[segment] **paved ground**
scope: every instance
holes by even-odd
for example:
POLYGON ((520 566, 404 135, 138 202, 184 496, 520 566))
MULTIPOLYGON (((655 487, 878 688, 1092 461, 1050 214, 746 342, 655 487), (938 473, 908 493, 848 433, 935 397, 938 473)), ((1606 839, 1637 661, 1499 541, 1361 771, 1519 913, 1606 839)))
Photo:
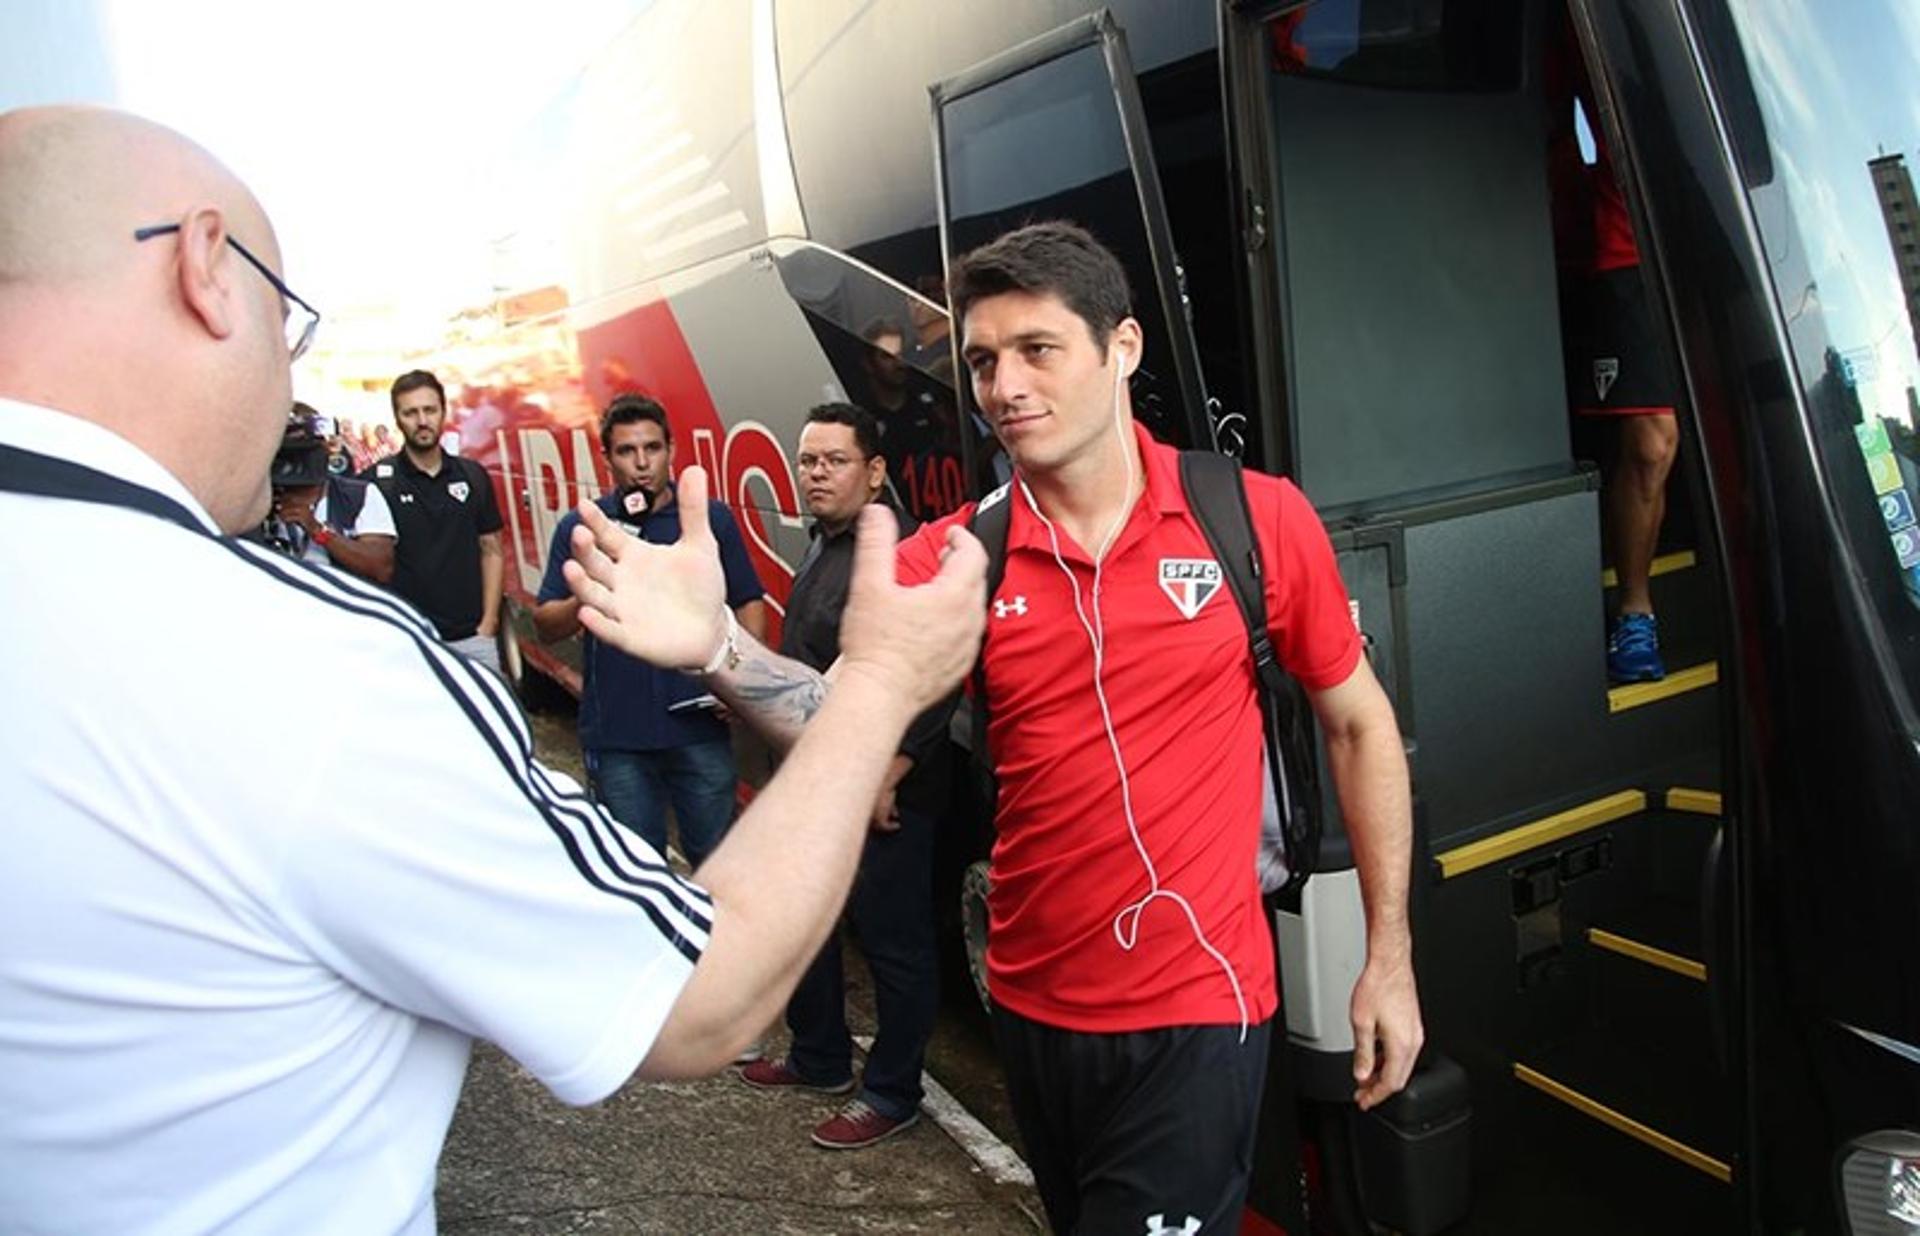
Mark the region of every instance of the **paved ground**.
POLYGON ((473 1236, 531 1233, 782 1233, 977 1233, 983 1236, 1032 1236, 1038 1207, 1029 1190, 994 1184, 944 1131, 928 1122, 865 1152, 824 1152, 810 1145, 807 1130, 833 1109, 833 1100, 811 1095, 763 1095, 730 1076, 689 1084, 631 1085, 595 1109, 567 1109, 499 1052, 486 1047, 477 1053, 442 1161, 439 1198, 441 1232, 473 1236))
MULTIPOLYGON (((722 1234, 941 1233, 1023 1236, 1042 1230, 1038 1201, 1028 1186, 995 1183, 945 1130, 929 1121, 880 1146, 857 1152, 823 1152, 808 1141, 808 1130, 832 1111, 837 1100, 809 1094, 768 1094, 748 1088, 732 1074, 696 1083, 628 1086, 608 1101, 589 1110, 566 1108, 498 1051, 482 1046, 476 1054, 442 1160, 438 1196, 441 1231, 462 1236, 590 1232, 607 1236, 646 1233, 722 1234)), ((929 1071, 1002 1136, 1008 1130, 1004 1102, 976 1017, 945 1017, 930 1055, 929 1071)), ((545 758, 576 773, 570 717, 536 717, 536 738, 545 758)), ((871 1002, 863 985, 854 991, 851 1015, 857 1033, 871 1032, 871 1002)))

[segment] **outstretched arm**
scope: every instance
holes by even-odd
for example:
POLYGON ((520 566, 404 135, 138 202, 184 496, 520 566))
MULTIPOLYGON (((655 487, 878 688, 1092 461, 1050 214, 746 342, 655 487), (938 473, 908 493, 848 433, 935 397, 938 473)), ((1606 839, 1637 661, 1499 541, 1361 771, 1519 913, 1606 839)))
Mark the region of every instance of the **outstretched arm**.
POLYGON ((1404 1087, 1424 1039, 1414 975, 1407 904, 1412 852, 1410 794, 1407 765, 1392 706, 1363 657, 1344 683, 1311 695, 1359 874, 1367 922, 1367 959, 1349 1005, 1355 1040, 1353 1068, 1358 1106, 1368 1110, 1404 1087))
MULTIPOLYGON (((691 466, 682 473, 677 490, 683 533, 673 545, 653 545, 624 534, 591 502, 580 506, 581 525, 573 531, 573 559, 564 565, 565 578, 578 600, 577 621, 598 639, 633 656, 667 668, 696 669, 709 663, 728 633, 724 615, 725 580, 708 517, 705 470, 691 466)), ((781 750, 791 747, 826 697, 826 675, 771 651, 741 623, 737 630, 738 662, 705 677, 712 691, 781 750)))
MULTIPOLYGON (((902 588, 893 581, 895 524, 892 514, 879 509, 861 517, 854 573, 841 629, 843 651, 836 685, 780 769, 694 876, 714 898, 715 916, 709 943, 641 1068, 642 1077, 696 1076, 723 1068, 780 1011, 836 920, 857 866, 875 797, 910 720, 953 687, 972 664, 984 624, 984 552, 965 532, 953 532, 940 573, 924 587, 902 588)), ((582 608, 583 619, 593 631, 623 629, 590 598, 582 608)))

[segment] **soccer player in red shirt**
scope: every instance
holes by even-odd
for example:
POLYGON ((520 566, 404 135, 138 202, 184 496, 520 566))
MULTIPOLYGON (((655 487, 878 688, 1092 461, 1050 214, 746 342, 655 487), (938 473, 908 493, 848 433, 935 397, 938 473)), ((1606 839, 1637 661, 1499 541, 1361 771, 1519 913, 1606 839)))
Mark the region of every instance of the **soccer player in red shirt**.
MULTIPOLYGON (((1139 1231, 1159 1220, 1194 1230, 1232 1230, 1245 1196, 1276 996, 1273 955, 1256 874, 1264 738, 1244 626, 1183 495, 1174 452, 1135 426, 1126 380, 1141 360, 1142 336, 1119 262, 1085 230, 1046 222, 1006 234, 956 263, 950 287, 973 392, 1017 470, 997 499, 1011 503, 1004 577, 990 603, 983 667, 990 714, 987 749, 999 782, 987 959, 997 1038, 1022 1136, 1053 1226, 1060 1231, 1139 1231)), ((1404 1086, 1422 1041, 1406 910, 1411 850, 1408 776, 1393 710, 1362 655, 1330 544, 1313 509, 1290 482, 1248 473, 1247 494, 1262 558, 1271 637, 1281 660, 1312 698, 1366 900, 1369 956, 1351 997, 1356 1101, 1369 1108, 1404 1086)), ((661 601, 680 581, 652 578, 646 564, 612 560, 618 539, 582 537, 570 566, 594 634, 643 655, 670 637, 683 664, 705 656, 714 690, 778 739, 796 734, 828 688, 821 677, 740 638, 714 609, 661 601)), ((896 562, 902 583, 929 577, 974 510, 971 504, 901 544, 896 562)))

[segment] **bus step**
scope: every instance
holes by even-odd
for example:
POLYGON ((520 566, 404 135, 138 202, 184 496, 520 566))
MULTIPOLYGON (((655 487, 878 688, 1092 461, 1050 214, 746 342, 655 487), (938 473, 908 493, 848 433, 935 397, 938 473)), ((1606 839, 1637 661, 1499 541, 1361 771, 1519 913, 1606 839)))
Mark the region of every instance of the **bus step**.
POLYGON ((1598 927, 1587 927, 1586 937, 1590 946, 1705 984, 1707 977, 1706 967, 1703 962, 1636 937, 1598 927))
MULTIPOLYGON (((1655 557, 1651 565, 1649 574, 1652 579, 1695 567, 1698 561, 1693 550, 1683 550, 1655 557)), ((1618 588, 1618 576, 1614 568, 1608 566, 1602 571, 1603 588, 1610 590, 1618 588)))
MULTIPOLYGON (((1708 967, 1699 950, 1678 943, 1680 937, 1698 938, 1699 927, 1689 929, 1676 921, 1665 941, 1650 931, 1621 931, 1609 925, 1589 925, 1583 929, 1582 956, 1575 964, 1584 971, 1583 990, 1585 1013, 1580 1033, 1602 1039, 1609 1050, 1596 1056, 1595 1064, 1603 1063, 1613 1054, 1636 1057, 1652 1062, 1638 1067, 1662 1070, 1670 1085, 1686 1093, 1725 1071, 1712 1034, 1708 967)), ((1672 1106, 1677 1096, 1663 1087, 1652 1090, 1634 1110, 1652 1123, 1663 1125, 1664 1109, 1672 1106)), ((1582 1079, 1615 1094, 1618 1086, 1614 1071, 1584 1074, 1582 1079)), ((1525 1057, 1528 1051, 1520 1049, 1513 1054, 1525 1057)))
POLYGON ((1718 661, 1710 661, 1670 673, 1660 681, 1627 684, 1611 688, 1608 693, 1609 713, 1616 714, 1707 688, 1717 684, 1719 674, 1718 661))
POLYGON ((1643 812, 1648 806, 1648 795, 1640 789, 1626 789, 1531 822, 1520 825, 1441 852, 1434 856, 1434 867, 1441 880, 1450 879, 1565 839, 1582 832, 1643 812))
POLYGON ((1516 1061, 1511 1067, 1516 1080, 1562 1105, 1722 1184, 1731 1184, 1733 1171, 1730 1158, 1703 1148, 1698 1133, 1681 1137, 1640 1119, 1592 1094, 1527 1063, 1516 1061))
POLYGON ((1722 797, 1719 791, 1687 787, 1671 787, 1664 792, 1663 800, 1667 810, 1719 818, 1722 814, 1722 797))
MULTIPOLYGON (((1669 666, 1695 665, 1717 658, 1719 634, 1715 617, 1718 608, 1713 579, 1697 568, 1697 556, 1691 549, 1663 554, 1653 561, 1650 583, 1654 609, 1659 618, 1659 635, 1663 657, 1669 666)), ((1603 571, 1603 583, 1608 596, 1605 612, 1612 615, 1616 604, 1617 576, 1611 567, 1603 571)))
MULTIPOLYGON (((1565 1047, 1519 1052, 1487 1064, 1495 1072, 1476 1078, 1475 1119, 1487 1116, 1483 1140, 1476 1142, 1474 1210, 1460 1231, 1474 1236, 1551 1231, 1557 1236, 1609 1236, 1626 1231, 1641 1236, 1677 1236, 1734 1230, 1739 1198, 1730 1185, 1736 1165, 1711 1132, 1705 1113, 1677 1110, 1670 1116, 1640 1102, 1652 1084, 1673 1084, 1668 1075, 1629 1077, 1624 1087, 1595 1069, 1591 1050, 1606 1051, 1610 1045, 1597 1034, 1584 1040, 1585 1052, 1569 1053, 1565 1047)), ((1698 1095, 1700 1088, 1688 1080, 1684 1096, 1698 1095)))

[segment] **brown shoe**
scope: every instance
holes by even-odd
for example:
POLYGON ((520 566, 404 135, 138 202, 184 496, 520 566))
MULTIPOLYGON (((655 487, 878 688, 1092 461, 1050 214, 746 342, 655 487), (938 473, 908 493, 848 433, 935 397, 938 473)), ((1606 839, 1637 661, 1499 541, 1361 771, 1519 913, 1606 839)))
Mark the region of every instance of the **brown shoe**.
POLYGON ((814 1129, 811 1137, 815 1144, 827 1149, 846 1150, 865 1148, 912 1127, 920 1119, 917 1109, 898 1120, 883 1115, 861 1100, 855 1099, 844 1106, 841 1111, 814 1129))
POLYGON ((741 1079, 748 1084, 759 1088, 770 1089, 798 1088, 831 1095, 846 1094, 854 1088, 854 1080, 850 1077, 843 1082, 824 1084, 810 1081, 793 1069, 785 1057, 756 1060, 744 1066, 740 1072, 741 1079))

